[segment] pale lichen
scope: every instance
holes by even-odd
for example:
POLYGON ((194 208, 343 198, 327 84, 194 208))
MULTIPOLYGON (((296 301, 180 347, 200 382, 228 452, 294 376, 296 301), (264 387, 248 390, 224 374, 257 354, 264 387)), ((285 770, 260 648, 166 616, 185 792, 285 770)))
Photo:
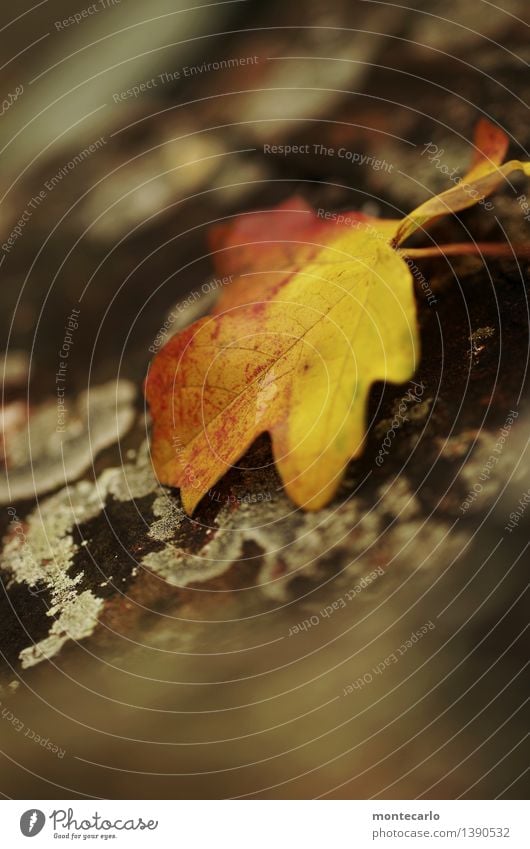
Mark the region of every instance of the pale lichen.
POLYGON ((135 417, 133 402, 137 391, 132 383, 121 380, 90 388, 71 402, 71 411, 68 415, 64 427, 58 425, 58 410, 56 401, 47 401, 33 411, 20 427, 9 432, 4 446, 7 468, 6 477, 0 483, 0 503, 11 503, 19 500, 33 498, 76 479, 91 466, 97 453, 118 441, 131 427, 135 417))

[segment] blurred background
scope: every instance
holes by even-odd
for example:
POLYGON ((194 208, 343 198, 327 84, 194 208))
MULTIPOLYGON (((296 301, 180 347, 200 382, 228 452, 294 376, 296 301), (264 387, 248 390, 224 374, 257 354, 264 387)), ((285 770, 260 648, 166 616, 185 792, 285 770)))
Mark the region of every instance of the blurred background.
MULTIPOLYGON (((408 386, 374 386, 371 400, 372 429, 364 456, 352 464, 336 503, 314 515, 295 512, 278 485, 266 437, 259 441, 190 520, 184 517, 177 492, 158 486, 151 469, 142 385, 152 355, 169 336, 209 308, 215 295, 207 235, 214 223, 299 195, 315 207, 398 217, 450 183, 423 153, 429 143, 442 149, 445 163, 463 175, 472 153, 473 127, 485 116, 508 133, 511 157, 528 158, 528 5, 522 0, 451 0, 397 4, 371 0, 289 3, 235 0, 191 6, 178 0, 98 0, 91 4, 45 0, 2 11, 0 222, 2 426, 0 649, 2 794, 16 798, 521 798, 527 788, 527 666, 528 422, 525 405, 528 355, 528 261, 443 258, 419 263, 435 297, 430 303, 416 280, 423 357, 416 379, 426 386, 381 468, 373 462, 408 386)), ((495 197, 495 215, 476 207, 435 226, 436 241, 526 240, 525 181, 516 175, 495 197)))

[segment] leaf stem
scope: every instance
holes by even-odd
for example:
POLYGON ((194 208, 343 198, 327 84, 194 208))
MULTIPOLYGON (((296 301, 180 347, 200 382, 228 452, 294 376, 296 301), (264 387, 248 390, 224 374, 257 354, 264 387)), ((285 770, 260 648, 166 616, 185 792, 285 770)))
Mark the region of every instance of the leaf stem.
POLYGON ((530 245, 515 244, 507 243, 453 243, 451 244, 434 246, 425 248, 405 249, 398 250, 399 254, 412 258, 433 257, 441 254, 446 256, 453 255, 472 255, 515 258, 519 256, 524 257, 530 257, 530 245))

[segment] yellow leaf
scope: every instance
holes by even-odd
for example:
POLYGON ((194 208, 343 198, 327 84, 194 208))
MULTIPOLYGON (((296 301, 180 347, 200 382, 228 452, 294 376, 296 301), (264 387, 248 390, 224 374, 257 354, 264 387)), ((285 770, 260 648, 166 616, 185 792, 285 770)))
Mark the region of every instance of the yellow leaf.
POLYGON ((425 202, 401 221, 374 219, 359 213, 316 213, 297 197, 270 211, 245 214, 215 230, 210 240, 217 271, 234 280, 224 289, 214 315, 197 322, 166 344, 152 363, 146 383, 146 394, 153 418, 152 454, 156 473, 163 484, 180 487, 183 506, 190 514, 204 495, 243 454, 260 433, 270 433, 275 461, 287 492, 297 505, 314 511, 329 502, 339 486, 346 464, 362 450, 366 427, 367 396, 374 381, 404 382, 412 377, 419 360, 419 344, 411 273, 402 256, 474 253, 505 256, 513 252, 513 246, 476 243, 396 250, 412 233, 437 217, 481 203, 514 169, 530 174, 530 165, 514 160, 501 166, 507 147, 507 136, 485 120, 476 127, 474 159, 465 177, 447 190, 425 202))
POLYGON ((203 496, 261 433, 270 432, 275 460, 286 489, 295 503, 307 509, 318 509, 329 501, 337 489, 346 463, 362 450, 368 391, 376 379, 400 383, 412 377, 420 355, 412 283, 408 266, 381 237, 361 229, 342 233, 290 276, 285 268, 259 272, 265 277, 281 273, 285 281, 269 299, 231 307, 228 312, 201 320, 167 345, 156 358, 147 381, 147 394, 154 420, 153 458, 160 481, 180 488, 183 505, 190 514, 203 496))

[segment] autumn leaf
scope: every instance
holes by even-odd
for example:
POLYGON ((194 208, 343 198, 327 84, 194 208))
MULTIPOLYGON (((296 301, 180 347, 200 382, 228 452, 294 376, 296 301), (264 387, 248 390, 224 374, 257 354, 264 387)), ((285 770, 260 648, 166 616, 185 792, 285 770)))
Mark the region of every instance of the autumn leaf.
MULTIPOLYGON (((243 215, 213 231, 210 242, 217 272, 233 279, 220 298, 214 314, 202 319, 169 341, 152 362, 145 388, 153 419, 152 458, 160 482, 180 488, 183 506, 190 515, 202 497, 244 453, 260 433, 270 433, 274 459, 286 491, 297 506, 313 511, 327 504, 336 492, 348 462, 362 451, 367 427, 366 416, 368 394, 374 381, 401 383, 413 377, 420 355, 412 276, 403 255, 435 254, 440 248, 400 249, 410 235, 442 215, 480 203, 513 169, 530 173, 530 165, 516 161, 501 165, 508 144, 505 134, 484 120, 475 131, 475 157, 464 179, 421 205, 403 220, 383 220, 356 213, 318 215, 297 197, 275 209, 243 215)), ((483 247, 486 253, 505 254, 507 246, 445 245, 446 253, 472 252, 483 247)))

